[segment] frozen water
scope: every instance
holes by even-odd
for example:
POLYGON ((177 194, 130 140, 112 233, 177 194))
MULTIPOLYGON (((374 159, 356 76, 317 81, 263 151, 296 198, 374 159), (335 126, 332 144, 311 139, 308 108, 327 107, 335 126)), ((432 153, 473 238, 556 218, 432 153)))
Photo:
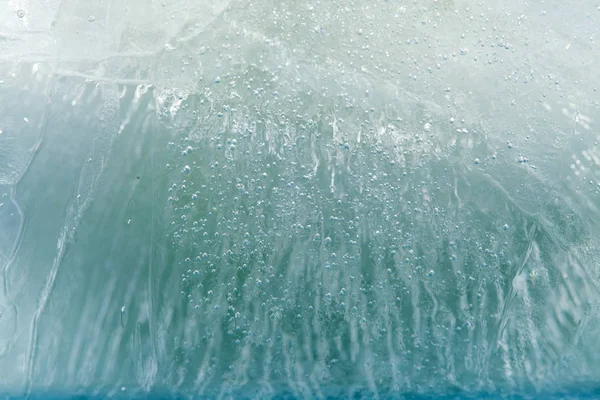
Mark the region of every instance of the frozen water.
POLYGON ((500 2, 464 0, 389 1, 139 0, 112 1, 56 0, 40 2, 10 0, 0 8, 0 327, 0 390, 19 394, 51 389, 117 394, 156 390, 233 397, 242 392, 261 399, 283 391, 297 397, 323 397, 335 391, 354 397, 453 390, 502 392, 545 391, 600 381, 600 354, 595 350, 600 332, 600 142, 599 8, 593 1, 500 2))

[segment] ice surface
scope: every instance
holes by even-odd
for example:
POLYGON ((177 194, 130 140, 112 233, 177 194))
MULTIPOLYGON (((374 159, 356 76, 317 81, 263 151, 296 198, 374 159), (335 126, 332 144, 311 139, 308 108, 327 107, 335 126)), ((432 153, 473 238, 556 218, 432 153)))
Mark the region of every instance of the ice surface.
POLYGON ((0 325, 0 390, 21 394, 47 389, 118 394, 155 390, 232 397, 242 391, 263 399, 283 390, 298 397, 323 397, 335 391, 366 398, 402 393, 482 390, 508 392, 551 390, 600 380, 599 334, 600 212, 599 51, 600 9, 596 3, 447 0, 403 1, 301 1, 9 0, 0 7, 0 325))

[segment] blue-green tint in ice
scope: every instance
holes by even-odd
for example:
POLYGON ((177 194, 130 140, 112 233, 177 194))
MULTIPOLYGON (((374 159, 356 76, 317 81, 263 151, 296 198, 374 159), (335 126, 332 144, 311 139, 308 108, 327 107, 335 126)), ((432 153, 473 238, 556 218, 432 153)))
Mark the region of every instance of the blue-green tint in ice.
POLYGON ((593 390, 580 392, 565 389, 600 382, 600 353, 596 351, 600 328, 600 169, 598 12, 594 2, 480 2, 467 0, 271 2, 259 0, 123 1, 51 0, 37 3, 11 2, 0 13, 0 326, 0 391, 19 395, 47 393, 121 397, 152 396, 158 393, 205 398, 430 398, 441 395, 489 398, 568 395, 593 398, 593 390))

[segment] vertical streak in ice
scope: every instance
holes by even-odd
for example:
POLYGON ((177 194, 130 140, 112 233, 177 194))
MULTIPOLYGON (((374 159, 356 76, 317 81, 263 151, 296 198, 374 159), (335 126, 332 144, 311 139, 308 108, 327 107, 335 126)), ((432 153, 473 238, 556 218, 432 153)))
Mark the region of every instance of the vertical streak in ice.
MULTIPOLYGON (((153 287, 153 276, 152 272, 153 268, 154 243, 155 235, 155 182, 153 177, 151 177, 151 217, 150 248, 148 264, 148 296, 147 307, 149 330, 152 351, 153 371, 148 371, 150 384, 151 385, 157 373, 158 367, 158 363, 155 333, 155 326, 153 316, 153 312, 154 308, 153 303, 154 292, 153 287)), ((150 157, 151 171, 155 171, 154 160, 154 154, 151 150, 150 157)))
MULTIPOLYGON (((27 370, 25 388, 26 395, 30 395, 32 388, 35 369, 35 363, 38 345, 38 321, 44 310, 54 288, 55 282, 66 251, 66 247, 73 238, 75 231, 79 224, 84 213, 88 206, 97 182, 94 176, 102 172, 103 168, 104 160, 100 158, 100 168, 94 169, 87 163, 83 165, 79 174, 79 179, 77 187, 75 191, 79 195, 83 194, 83 200, 78 196, 73 195, 67 206, 64 224, 57 240, 57 253, 46 279, 45 285, 39 298, 37 308, 33 316, 31 323, 29 342, 27 353, 27 370)), ((50 95, 44 112, 41 138, 43 138, 46 129, 50 103, 50 95)), ((90 149, 91 155, 94 154, 95 147, 93 143, 90 149)), ((100 133, 104 135, 106 134, 107 129, 103 129, 100 133)), ((101 140, 107 140, 106 136, 100 136, 101 140)), ((110 135, 107 142, 111 142, 110 135)), ((42 139, 37 145, 38 149, 42 139)), ((108 106, 110 110, 110 101, 108 106)), ((92 143, 96 141, 92 139, 92 143)))
MULTIPOLYGON (((42 123, 40 131, 40 137, 33 149, 28 164, 15 184, 14 183, 12 192, 14 197, 14 189, 21 178, 25 175, 39 150, 44 138, 48 120, 49 108, 51 104, 50 99, 50 93, 51 81, 54 76, 54 71, 57 69, 55 64, 46 85, 45 95, 47 100, 44 109, 44 114, 42 117, 42 123)), ((32 321, 30 332, 30 339, 27 352, 27 372, 25 386, 25 394, 29 396, 31 388, 33 373, 33 361, 35 354, 35 348, 37 341, 37 321, 40 308, 44 308, 42 304, 36 312, 32 321)), ((25 218, 23 215, 18 240, 20 241, 24 230, 25 222, 25 218)), ((6 290, 10 290, 7 283, 6 276, 10 262, 5 269, 5 280, 6 290)), ((17 247, 15 247, 15 253, 11 259, 14 259, 17 247)), ((46 293, 47 283, 43 293, 46 293)), ((16 205, 16 199, 13 198, 13 201, 16 205)), ((59 253, 60 251, 60 238, 59 240, 59 253)), ((54 269, 56 261, 51 268, 54 269)), ((65 233, 64 230, 61 235, 65 233)))
POLYGON ((500 342, 503 337, 505 329, 509 323, 511 305, 518 294, 516 286, 517 281, 522 273, 534 249, 535 243, 534 236, 537 230, 537 226, 533 225, 526 234, 529 244, 527 249, 522 259, 512 278, 512 283, 506 296, 500 315, 498 328, 493 341, 487 352, 483 365, 489 365, 490 360, 495 349, 500 346, 500 342))
POLYGON ((34 314, 30 330, 30 340, 28 348, 27 365, 27 370, 26 393, 28 397, 31 390, 34 368, 34 362, 36 354, 38 335, 37 329, 38 327, 38 320, 43 311, 53 289, 57 274, 63 259, 68 230, 69 230, 70 224, 66 224, 63 229, 57 242, 57 253, 50 271, 46 279, 46 283, 43 290, 38 303, 38 306, 34 314))
MULTIPOLYGON (((12 337, 16 328, 17 307, 10 297, 9 293, 8 270, 15 258, 21 242, 23 235, 25 223, 25 216, 20 206, 16 200, 15 193, 15 183, 11 188, 11 193, 10 198, 18 213, 20 222, 16 237, 14 241, 12 250, 9 254, 9 258, 4 267, 0 276, 1 283, 0 288, 0 299, 5 299, 0 304, 6 304, 10 306, 14 312, 15 318, 14 328, 10 336, 12 337)), ((6 318, 3 323, 6 324, 6 318)))

